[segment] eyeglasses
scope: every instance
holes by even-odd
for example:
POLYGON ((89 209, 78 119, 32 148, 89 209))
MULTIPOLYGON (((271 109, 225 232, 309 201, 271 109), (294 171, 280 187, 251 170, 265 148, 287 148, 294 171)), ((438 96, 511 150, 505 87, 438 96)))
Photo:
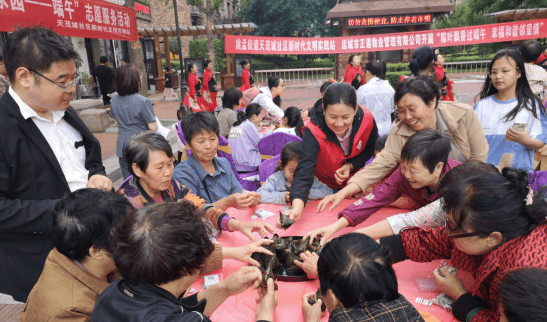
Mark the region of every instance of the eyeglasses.
POLYGON ((78 82, 81 77, 81 73, 77 72, 75 77, 72 82, 67 83, 69 84, 63 85, 62 85, 56 82, 33 70, 28 69, 32 72, 44 78, 54 84, 62 88, 63 93, 65 93, 68 91, 74 90, 76 87, 77 82, 78 82))
POLYGON ((458 230, 456 230, 452 229, 448 224, 448 220, 446 220, 445 223, 445 229, 449 238, 454 239, 464 238, 478 236, 484 233, 480 232, 467 233, 459 234, 455 235, 454 232, 458 230))
POLYGON ((518 66, 517 68, 507 69, 501 71, 493 70, 488 71, 488 75, 489 73, 490 77, 494 77, 498 75, 498 73, 501 73, 502 75, 506 75, 513 70, 519 70, 518 66))

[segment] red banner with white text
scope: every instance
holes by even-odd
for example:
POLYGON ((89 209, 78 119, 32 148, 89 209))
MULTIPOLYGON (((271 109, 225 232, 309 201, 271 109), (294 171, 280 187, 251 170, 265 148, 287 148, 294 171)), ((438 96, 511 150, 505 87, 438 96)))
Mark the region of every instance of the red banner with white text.
POLYGON ((130 8, 98 0, 0 0, 0 31, 12 32, 18 25, 23 27, 40 25, 50 28, 57 33, 64 36, 134 41, 138 40, 135 10, 130 8))
POLYGON ((412 32, 396 33, 360 36, 313 38, 265 37, 225 35, 225 53, 246 54, 322 54, 345 53, 413 49, 426 45, 432 47, 442 47, 522 40, 547 37, 547 19, 502 23, 465 27, 412 32))

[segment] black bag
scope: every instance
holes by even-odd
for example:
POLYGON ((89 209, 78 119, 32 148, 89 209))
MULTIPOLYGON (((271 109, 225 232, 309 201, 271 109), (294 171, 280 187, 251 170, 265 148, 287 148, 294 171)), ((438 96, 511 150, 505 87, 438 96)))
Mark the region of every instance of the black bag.
POLYGON ((209 92, 218 92, 217 84, 214 75, 212 75, 208 83, 209 88, 209 92))

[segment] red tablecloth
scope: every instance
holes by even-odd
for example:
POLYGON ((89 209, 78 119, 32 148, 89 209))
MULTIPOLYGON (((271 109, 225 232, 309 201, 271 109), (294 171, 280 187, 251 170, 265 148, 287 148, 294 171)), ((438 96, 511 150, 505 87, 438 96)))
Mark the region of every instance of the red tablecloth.
MULTIPOLYGON (((418 290, 415 282, 416 278, 432 276, 431 272, 439 265, 440 260, 429 263, 416 263, 408 260, 393 265, 398 278, 399 292, 421 312, 428 322, 440 321, 447 322, 457 321, 450 312, 436 305, 428 306, 414 303, 417 297, 428 299, 434 298, 439 293, 425 293, 418 290)), ((301 303, 303 294, 314 292, 320 287, 318 280, 303 282, 278 282, 279 289, 277 293, 278 303, 275 313, 275 321, 304 321, 301 311, 301 303)), ((334 222, 337 218, 338 213, 353 202, 353 200, 345 200, 342 204, 330 213, 325 211, 320 213, 316 213, 317 201, 308 203, 300 220, 286 231, 278 229, 274 226, 277 216, 266 219, 280 236, 302 236, 307 232, 334 222)), ((248 290, 240 294, 229 298, 211 315, 212 321, 255 321, 255 315, 257 291, 248 290)), ((356 228, 351 227, 345 228, 338 232, 336 236, 370 225, 396 213, 407 212, 401 209, 385 207, 356 228)), ((240 210, 230 208, 227 212, 232 216, 243 221, 252 221, 251 216, 254 211, 259 208, 278 213, 282 206, 278 205, 260 204, 256 209, 240 210)), ((240 246, 249 242, 248 238, 239 233, 225 233, 217 239, 224 246, 240 246)), ((223 269, 212 274, 221 274, 225 278, 246 264, 233 260, 223 260, 223 269)), ((458 277, 462 279, 466 287, 472 286, 473 280, 471 275, 460 271, 458 277)), ((202 280, 198 279, 193 287, 197 292, 202 289, 202 280)), ((328 321, 328 314, 325 314, 320 321, 328 321)), ((263 219, 253 219, 258 221, 263 219)))

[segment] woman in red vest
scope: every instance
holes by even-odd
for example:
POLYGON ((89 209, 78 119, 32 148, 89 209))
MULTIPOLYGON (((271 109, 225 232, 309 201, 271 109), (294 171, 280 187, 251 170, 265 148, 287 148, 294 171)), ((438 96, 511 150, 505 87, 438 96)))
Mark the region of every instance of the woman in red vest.
POLYGON ((250 63, 246 60, 241 60, 240 64, 242 68, 242 76, 241 74, 242 80, 242 85, 239 89, 243 92, 249 89, 253 86, 254 86, 254 79, 252 75, 251 75, 249 71, 250 67, 250 63))
POLYGON ((344 187, 351 176, 365 165, 365 164, 374 154, 374 145, 378 135, 378 130, 371 112, 365 107, 358 107, 355 89, 347 83, 334 83, 327 88, 324 94, 322 107, 318 106, 314 109, 307 125, 302 129, 303 136, 299 158, 290 192, 292 210, 284 214, 296 220, 300 217, 315 177, 333 189, 340 189, 344 187))
POLYGON ((348 62, 348 66, 345 73, 344 78, 344 82, 349 84, 353 86, 356 90, 362 85, 366 84, 364 77, 364 73, 360 64, 361 62, 361 58, 359 54, 352 54, 349 58, 348 62))
POLYGON ((203 110, 201 102, 201 94, 200 90, 201 86, 201 80, 197 77, 198 69, 195 63, 189 63, 187 69, 187 82, 189 90, 184 99, 183 105, 190 106, 194 112, 198 112, 203 110))
POLYGON ((217 92, 218 92, 216 80, 213 71, 213 63, 209 60, 205 60, 204 65, 206 69, 204 70, 203 75, 202 98, 202 107, 208 111, 213 112, 218 105, 217 100, 217 92))

